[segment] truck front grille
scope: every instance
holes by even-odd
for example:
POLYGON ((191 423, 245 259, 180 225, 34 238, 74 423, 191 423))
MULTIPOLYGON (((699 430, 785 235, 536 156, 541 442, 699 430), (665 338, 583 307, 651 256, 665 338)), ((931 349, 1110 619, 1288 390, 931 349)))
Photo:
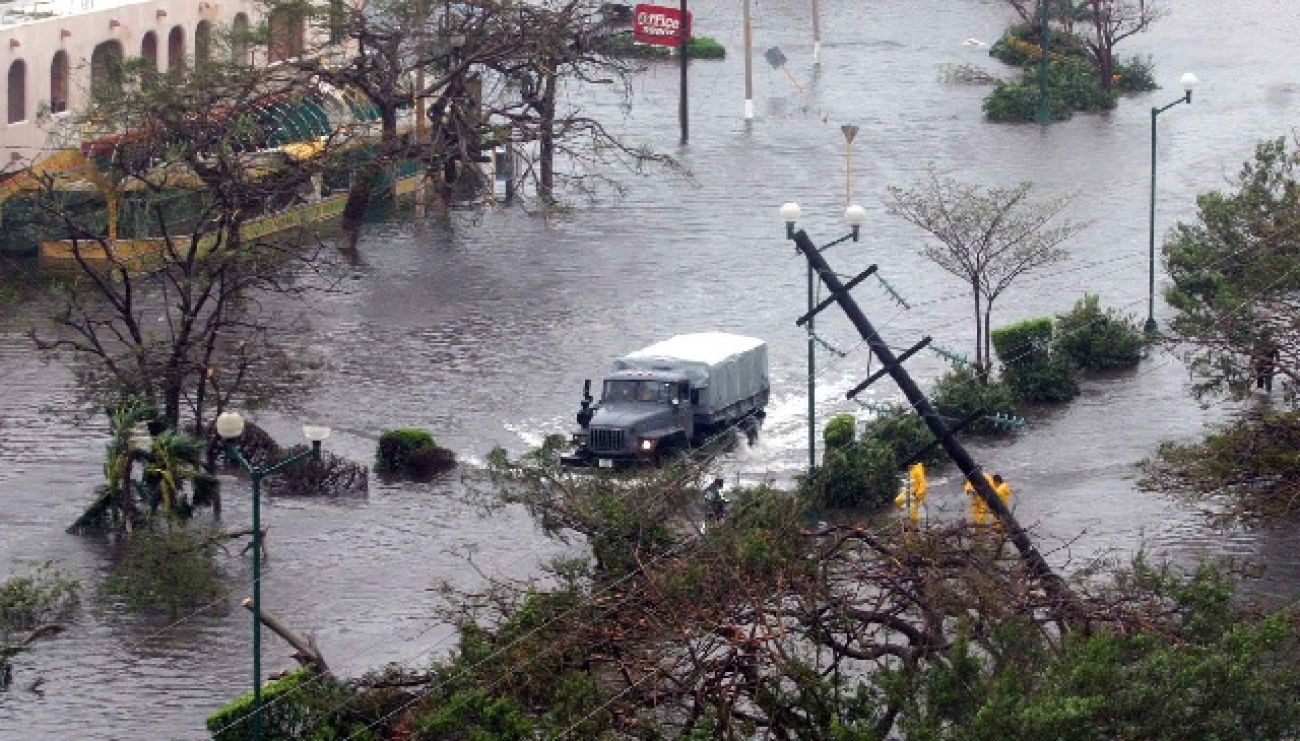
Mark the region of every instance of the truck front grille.
POLYGON ((589 438, 589 447, 594 451, 605 451, 616 452, 624 450, 625 446, 624 430, 618 429, 591 428, 589 438))

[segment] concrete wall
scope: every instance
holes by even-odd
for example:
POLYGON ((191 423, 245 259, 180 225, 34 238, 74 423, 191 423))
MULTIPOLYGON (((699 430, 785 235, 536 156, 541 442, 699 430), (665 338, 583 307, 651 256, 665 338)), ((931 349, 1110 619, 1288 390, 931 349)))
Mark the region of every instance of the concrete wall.
MULTIPOLYGON (((126 58, 141 56, 141 42, 150 30, 156 34, 159 72, 167 72, 168 36, 176 26, 183 32, 186 64, 193 63, 195 31, 201 20, 211 22, 215 32, 229 27, 237 13, 244 13, 255 28, 260 18, 259 6, 252 0, 146 0, 140 3, 117 0, 74 0, 76 12, 0 28, 0 171, 22 168, 47 150, 62 145, 75 146, 81 139, 68 123, 69 113, 54 114, 47 122, 37 122, 37 112, 49 104, 51 96, 51 65, 57 52, 63 49, 69 57, 68 111, 78 110, 88 99, 90 84, 90 58, 95 47, 106 40, 118 40, 126 58), (8 72, 15 59, 26 62, 25 120, 8 123, 8 72)), ((265 62, 265 50, 257 50, 254 62, 265 62)))

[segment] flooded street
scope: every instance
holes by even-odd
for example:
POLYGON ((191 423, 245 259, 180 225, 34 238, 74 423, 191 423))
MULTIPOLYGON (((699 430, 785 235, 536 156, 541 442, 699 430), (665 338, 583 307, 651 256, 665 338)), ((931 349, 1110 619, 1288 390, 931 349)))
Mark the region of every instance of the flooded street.
MULTIPOLYGON (((695 29, 727 45, 728 59, 691 66, 691 142, 677 145, 677 68, 665 63, 634 76, 630 109, 603 93, 568 101, 609 121, 622 138, 676 156, 694 176, 618 174, 628 193, 547 221, 513 209, 416 224, 402 214, 370 226, 342 290, 314 299, 302 345, 327 363, 295 413, 258 413, 257 422, 286 442, 307 419, 334 428, 326 449, 368 463, 383 428, 422 426, 472 466, 496 444, 517 452, 571 426, 583 379, 600 375, 614 357, 673 334, 716 329, 764 338, 770 346, 774 398, 760 443, 725 460, 727 473, 789 479, 806 464, 805 335, 793 322, 805 309, 805 264, 786 240, 776 209, 790 199, 803 205, 802 227, 820 244, 844 233, 844 124, 856 124, 853 195, 871 214, 860 243, 838 246, 827 255, 841 273, 873 264, 912 306, 904 311, 871 280, 854 293, 889 344, 906 348, 928 333, 937 345, 968 353, 973 330, 966 289, 918 255, 922 233, 883 212, 887 186, 912 184, 930 167, 988 185, 1033 179, 1047 190, 1078 192, 1069 215, 1093 224, 1068 244, 1071 260, 1018 282, 995 308, 994 325, 1067 310, 1085 291, 1100 293, 1103 305, 1145 315, 1150 109, 1179 97, 1178 76, 1190 69, 1203 81, 1192 102, 1160 116, 1158 233, 1194 214, 1196 193, 1223 186, 1260 139, 1288 134, 1300 115, 1300 69, 1292 60, 1300 6, 1288 0, 1183 0, 1152 28, 1120 45, 1121 54, 1153 54, 1160 91, 1121 100, 1115 112, 1042 127, 985 124, 979 105, 988 88, 942 82, 944 65, 971 63, 1008 78, 1016 73, 962 40, 995 41, 1012 14, 995 0, 917 0, 905 4, 823 0, 823 65, 814 71, 806 2, 757 2, 754 12, 756 121, 743 122, 740 3, 700 2, 695 29), (804 94, 760 56, 771 45, 784 51, 804 94)), ((204 738, 203 719, 249 683, 247 560, 225 559, 235 588, 228 599, 173 621, 136 619, 94 597, 109 560, 104 542, 63 534, 102 479, 104 418, 76 425, 71 374, 63 364, 45 364, 22 333, 40 320, 40 306, 29 302, 0 321, 0 572, 52 559, 84 583, 86 602, 67 634, 43 643, 16 665, 15 692, 0 695, 0 739, 204 738), (38 675, 46 679, 43 698, 20 689, 38 675)), ((559 549, 516 510, 484 517, 459 497, 456 475, 432 483, 372 484, 364 500, 304 501, 268 498, 269 554, 263 592, 265 609, 316 639, 333 669, 348 676, 392 661, 418 668, 451 648, 454 633, 433 614, 438 583, 481 584, 466 555, 486 574, 524 576, 559 549)), ((1100 552, 1123 554, 1142 548, 1182 561, 1222 555, 1269 560, 1263 590, 1296 593, 1300 574, 1292 532, 1215 530, 1194 503, 1136 491, 1137 464, 1163 439, 1192 439, 1223 410, 1201 410, 1187 393, 1188 372, 1177 358, 1157 352, 1132 373, 1084 384, 1084 395, 1067 407, 1034 413, 1031 426, 1012 440, 973 447, 977 460, 1013 482, 1018 516, 1033 527, 1052 563, 1069 570, 1100 552)), ((867 376, 867 354, 844 317, 828 310, 817 332, 849 355, 818 357, 818 418, 856 409, 842 393, 867 376)), ((248 491, 243 481, 225 481, 226 526, 248 522, 248 491)), ((931 484, 930 507, 951 512, 965 505, 952 473, 931 484)), ((264 666, 273 671, 293 666, 288 647, 267 633, 264 666)), ((926 383, 948 369, 938 356, 923 352, 907 364, 926 383)), ((899 397, 884 381, 871 387, 877 401, 899 397)))

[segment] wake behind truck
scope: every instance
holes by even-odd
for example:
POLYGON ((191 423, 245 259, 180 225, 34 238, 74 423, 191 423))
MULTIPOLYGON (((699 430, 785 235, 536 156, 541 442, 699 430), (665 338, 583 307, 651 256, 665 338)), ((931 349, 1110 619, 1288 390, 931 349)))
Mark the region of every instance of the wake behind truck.
POLYGON ((600 400, 594 403, 587 380, 577 420, 580 428, 574 435, 575 452, 562 458, 565 465, 609 468, 656 465, 694 447, 698 447, 722 431, 736 426, 752 433, 763 416, 770 392, 766 344, 760 340, 733 334, 711 332, 675 336, 615 360, 612 372, 602 381, 600 400))

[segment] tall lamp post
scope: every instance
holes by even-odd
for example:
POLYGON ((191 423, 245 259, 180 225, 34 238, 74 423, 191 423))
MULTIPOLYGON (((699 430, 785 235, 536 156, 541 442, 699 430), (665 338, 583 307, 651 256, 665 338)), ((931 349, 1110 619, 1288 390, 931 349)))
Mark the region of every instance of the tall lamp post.
POLYGON ((245 424, 242 416, 234 412, 225 412, 217 416, 216 426, 219 436, 225 440, 227 457, 236 461, 250 475, 252 482, 253 593, 252 598, 253 642, 253 711, 252 716, 253 738, 258 741, 262 740, 261 661, 261 573, 262 533, 260 525, 260 489, 262 478, 306 459, 320 460, 321 443, 330 435, 330 427, 310 425, 303 425, 303 433, 311 444, 310 449, 297 455, 271 465, 259 468, 253 466, 237 449, 234 442, 243 432, 245 424))
POLYGON ((1158 331, 1158 325, 1154 317, 1155 257, 1155 210, 1157 186, 1157 118, 1159 114, 1181 103, 1191 103, 1193 90, 1200 82, 1194 73, 1186 72, 1180 79, 1180 83, 1185 92, 1184 96, 1162 107, 1151 107, 1151 167, 1149 223, 1149 286, 1148 317, 1144 325, 1144 332, 1150 336, 1158 331))
MULTIPOLYGON (((815 305, 815 276, 810 263, 807 272, 807 301, 809 317, 806 325, 807 335, 808 414, 808 434, 809 476, 812 476, 816 468, 815 370, 815 344, 814 321, 811 316, 815 305)), ((847 240, 858 241, 861 226, 866 220, 866 210, 862 206, 854 204, 848 206, 843 215, 850 228, 849 233, 819 248, 818 251, 824 251, 847 240)), ((780 215, 786 226, 786 238, 794 240, 795 226, 802 213, 800 206, 793 202, 787 202, 780 207, 780 215)))

